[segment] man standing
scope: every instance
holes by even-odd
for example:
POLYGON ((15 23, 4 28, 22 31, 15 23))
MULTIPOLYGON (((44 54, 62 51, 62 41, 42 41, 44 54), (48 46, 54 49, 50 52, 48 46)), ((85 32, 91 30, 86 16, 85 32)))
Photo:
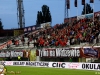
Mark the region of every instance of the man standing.
POLYGON ((72 58, 70 56, 69 62, 72 62, 72 58))
POLYGON ((21 61, 21 57, 19 55, 18 57, 18 61, 21 61))
POLYGON ((7 70, 4 65, 0 65, 0 75, 6 75, 6 72, 7 70))

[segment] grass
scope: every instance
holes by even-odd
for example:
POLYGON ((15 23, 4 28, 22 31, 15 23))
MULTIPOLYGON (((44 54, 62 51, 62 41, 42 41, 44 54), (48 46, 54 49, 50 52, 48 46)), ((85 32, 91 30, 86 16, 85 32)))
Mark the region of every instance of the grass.
POLYGON ((96 73, 96 71, 92 71, 82 70, 74 70, 70 69, 69 71, 69 69, 65 69, 53 68, 46 68, 32 67, 28 67, 14 66, 7 66, 7 70, 10 71, 15 71, 13 72, 17 71, 21 71, 21 73, 19 74, 6 74, 9 75, 98 75, 94 73, 96 73))

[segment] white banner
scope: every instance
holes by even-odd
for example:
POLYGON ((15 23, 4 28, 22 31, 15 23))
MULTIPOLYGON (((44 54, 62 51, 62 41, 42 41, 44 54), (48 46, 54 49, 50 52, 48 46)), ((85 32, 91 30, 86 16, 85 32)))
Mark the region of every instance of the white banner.
POLYGON ((41 26, 41 28, 45 28, 45 23, 42 23, 41 26))
POLYGON ((0 53, 0 57, 19 57, 17 56, 28 58, 30 54, 30 51, 28 50, 15 50, 17 51, 13 50, 1 50, 0 53))
POLYGON ((19 57, 17 56, 23 57, 23 51, 0 51, 0 57, 19 57))
POLYGON ((44 49, 40 49, 36 51, 40 54, 36 56, 45 57, 80 57, 80 55, 81 53, 79 48, 72 48, 74 49, 70 48, 42 48, 44 49))
POLYGON ((44 62, 40 61, 42 62, 35 61, 37 62, 33 61, 5 61, 4 63, 5 65, 16 66, 28 66, 41 67, 49 67, 49 62, 44 62))
POLYGON ((48 23, 43 23, 41 24, 41 28, 50 27, 51 26, 51 22, 46 22, 48 23))
POLYGON ((80 15, 82 16, 77 16, 77 20, 84 19, 85 17, 85 15, 80 15))
MULTIPOLYGON (((45 67, 56 68, 60 68, 73 69, 87 70, 93 70, 100 71, 100 64, 98 63, 80 63, 76 62, 78 63, 71 62, 73 63, 69 62, 49 62, 35 61, 6 61, 4 62, 2 64, 4 63, 5 65, 16 66, 27 66, 40 67, 45 67)), ((1 64, 1 61, 0 63, 1 64)))
POLYGON ((82 69, 81 65, 83 64, 81 63, 71 63, 67 62, 69 63, 63 62, 50 62, 49 67, 57 68, 61 68, 74 69, 82 69))
POLYGON ((90 19, 93 18, 93 13, 89 14, 86 14, 85 17, 86 18, 90 19))

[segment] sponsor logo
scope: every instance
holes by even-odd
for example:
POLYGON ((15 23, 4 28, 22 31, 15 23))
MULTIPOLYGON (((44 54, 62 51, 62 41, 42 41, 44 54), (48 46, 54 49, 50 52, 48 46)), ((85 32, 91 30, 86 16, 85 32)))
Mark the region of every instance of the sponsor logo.
POLYGON ((79 65, 79 63, 72 63, 68 64, 69 68, 73 69, 77 69, 77 68, 79 65))
POLYGON ((82 69, 86 69, 95 70, 100 70, 100 64, 82 64, 82 69))
POLYGON ((57 63, 52 63, 52 67, 59 68, 65 68, 65 65, 67 64, 59 62, 57 63))
POLYGON ((5 65, 13 65, 13 62, 12 61, 9 61, 5 62, 5 65))
POLYGON ((45 67, 49 67, 49 62, 26 62, 26 65, 36 66, 45 67))
POLYGON ((20 66, 36 66, 39 67, 37 66, 42 67, 49 67, 49 62, 21 62, 15 61, 17 62, 13 62, 13 65, 20 66))
POLYGON ((96 49, 90 48, 84 48, 84 54, 86 55, 98 57, 98 51, 94 50, 96 49))

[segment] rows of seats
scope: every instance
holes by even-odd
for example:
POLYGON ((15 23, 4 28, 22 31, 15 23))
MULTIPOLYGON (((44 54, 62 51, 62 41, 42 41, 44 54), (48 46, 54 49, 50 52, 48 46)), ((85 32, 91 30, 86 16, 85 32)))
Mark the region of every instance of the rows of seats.
POLYGON ((3 37, 0 37, 0 44, 2 44, 7 41, 11 39, 13 37, 11 36, 7 36, 3 37))
POLYGON ((22 44, 23 46, 25 45, 29 46, 31 45, 35 47, 45 47, 56 46, 56 47, 60 46, 62 47, 72 45, 77 45, 83 43, 88 43, 89 45, 93 44, 100 43, 100 20, 99 22, 98 18, 94 18, 94 21, 91 17, 91 19, 89 19, 83 18, 85 19, 81 19, 77 21, 76 20, 70 23, 62 24, 57 24, 53 27, 45 29, 40 29, 33 32, 29 34, 24 34, 26 35, 21 36, 17 39, 15 39, 13 40, 16 45, 18 45, 22 44))

